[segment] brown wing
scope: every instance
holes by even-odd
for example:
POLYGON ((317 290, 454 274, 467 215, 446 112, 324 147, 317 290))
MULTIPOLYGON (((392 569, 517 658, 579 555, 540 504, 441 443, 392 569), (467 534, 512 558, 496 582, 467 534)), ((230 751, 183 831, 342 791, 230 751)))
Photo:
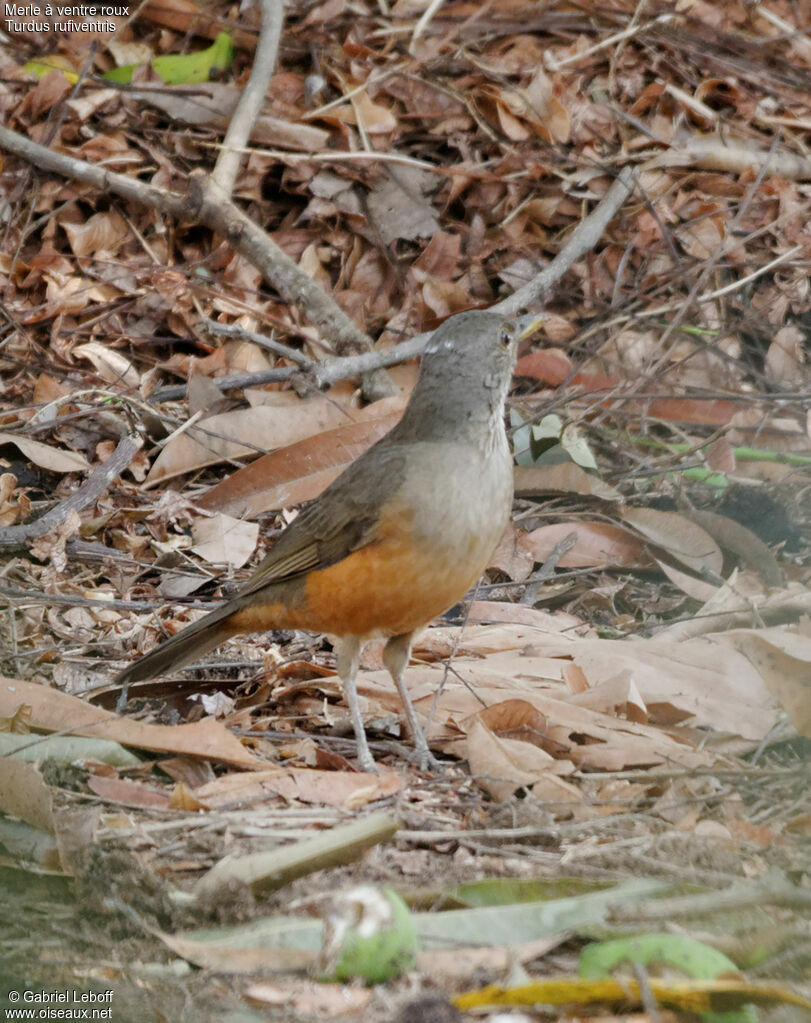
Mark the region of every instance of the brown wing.
POLYGON ((313 569, 326 567, 339 561, 353 551, 374 540, 381 507, 401 486, 405 470, 403 448, 385 443, 385 439, 345 470, 281 535, 267 556, 237 595, 130 665, 116 677, 116 683, 125 685, 182 667, 218 645, 235 631, 230 621, 236 611, 261 600, 255 596, 268 586, 300 577, 313 569))
POLYGON ((381 507, 400 489, 405 470, 405 456, 402 448, 385 445, 385 438, 344 471, 321 495, 308 505, 280 536, 269 553, 237 595, 237 600, 275 583, 295 578, 313 570, 324 568, 339 561, 362 546, 374 541, 381 507))

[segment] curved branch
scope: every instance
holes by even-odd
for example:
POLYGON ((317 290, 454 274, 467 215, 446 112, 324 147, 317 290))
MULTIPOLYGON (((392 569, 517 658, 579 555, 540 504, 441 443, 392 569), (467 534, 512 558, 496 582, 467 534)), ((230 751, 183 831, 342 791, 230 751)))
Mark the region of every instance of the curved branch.
POLYGON ((261 7, 262 12, 261 31, 249 80, 229 124, 216 165, 211 175, 212 179, 229 197, 232 193, 242 158, 240 150, 247 145, 264 102, 270 80, 275 68, 284 17, 284 0, 262 0, 261 7))
POLYGON ((123 438, 108 459, 94 470, 77 490, 37 519, 32 522, 0 529, 0 550, 24 550, 30 541, 44 535, 64 522, 71 511, 81 511, 97 500, 117 477, 128 467, 143 444, 142 439, 134 434, 123 438))
POLYGON ((634 188, 635 181, 631 167, 624 167, 609 190, 592 213, 575 228, 566 244, 548 265, 538 275, 507 298, 493 306, 493 310, 509 315, 516 314, 529 306, 534 300, 546 298, 556 284, 578 259, 594 248, 610 222, 634 188))
POLYGON ((0 125, 0 147, 23 158, 40 169, 89 184, 101 191, 151 206, 177 219, 200 223, 226 238, 238 252, 260 269, 268 282, 274 286, 284 300, 300 306, 309 319, 323 331, 339 352, 372 350, 372 341, 339 306, 259 227, 254 223, 201 171, 191 176, 189 196, 158 188, 132 177, 107 170, 50 149, 0 125))

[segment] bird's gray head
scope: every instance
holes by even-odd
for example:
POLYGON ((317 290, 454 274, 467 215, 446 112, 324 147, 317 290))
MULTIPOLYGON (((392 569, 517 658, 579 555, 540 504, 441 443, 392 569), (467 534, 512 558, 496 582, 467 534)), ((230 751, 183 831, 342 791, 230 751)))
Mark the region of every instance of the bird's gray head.
POLYGON ((466 311, 450 317, 432 335, 423 353, 419 378, 402 421, 403 429, 411 436, 419 435, 435 439, 464 435, 490 428, 502 415, 517 352, 517 344, 523 333, 512 321, 497 313, 485 311, 466 311))
POLYGON ((481 379, 496 376, 509 382, 515 361, 517 339, 509 320, 497 313, 473 310, 457 314, 448 319, 434 332, 423 351, 420 377, 447 377, 454 382, 462 378, 481 379))

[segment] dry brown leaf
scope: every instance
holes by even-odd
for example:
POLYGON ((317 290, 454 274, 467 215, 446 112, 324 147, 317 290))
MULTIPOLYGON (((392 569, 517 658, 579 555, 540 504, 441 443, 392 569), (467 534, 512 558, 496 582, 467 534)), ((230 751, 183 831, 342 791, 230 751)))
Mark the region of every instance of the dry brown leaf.
MULTIPOLYGON (((224 347, 226 368, 228 373, 248 373, 259 372, 270 368, 271 363, 267 355, 257 344, 246 341, 232 341, 226 343, 224 347)), ((279 392, 269 392, 245 389, 245 398, 252 404, 251 396, 257 393, 276 393, 279 397, 279 392)))
POLYGON ((649 541, 697 574, 708 573, 718 576, 723 568, 723 557, 717 544, 707 531, 678 513, 650 508, 634 508, 626 506, 617 511, 625 523, 639 535, 649 541))
POLYGON ((713 212, 717 208, 708 204, 701 204, 698 208, 691 211, 694 220, 678 233, 679 240, 688 253, 698 260, 706 260, 718 251, 724 237, 722 223, 718 218, 706 214, 713 212))
POLYGON ((645 544, 622 527, 608 523, 579 521, 570 523, 561 523, 540 527, 527 534, 526 542, 536 562, 542 563, 555 552, 556 547, 573 534, 576 538, 575 544, 560 556, 557 565, 562 568, 599 567, 644 567, 650 565, 650 558, 645 552, 645 544))
POLYGON ((219 32, 229 29, 233 31, 234 45, 252 52, 256 45, 256 38, 252 33, 234 28, 229 21, 227 25, 217 18, 206 16, 207 8, 201 6, 193 0, 148 0, 141 10, 141 17, 155 23, 172 29, 182 34, 193 33, 214 40, 219 32))
POLYGON ((82 223, 71 223, 63 218, 60 223, 68 238, 70 246, 74 254, 81 257, 94 256, 101 258, 109 258, 117 253, 132 235, 123 217, 115 210, 102 213, 96 213, 82 223))
POLYGON ((496 548, 490 557, 488 568, 497 569, 505 574, 513 581, 522 581, 528 578, 534 568, 535 560, 531 546, 527 539, 528 533, 518 530, 510 522, 496 548))
MULTIPOLYGON (((632 678, 625 673, 619 673, 580 691, 574 690, 570 699, 572 703, 614 715, 619 715, 640 723, 646 723, 649 717, 648 710, 632 678)), ((585 673, 580 665, 573 663, 570 667, 580 673, 575 685, 586 679, 585 673)), ((571 689, 575 675, 570 669, 566 674, 566 680, 571 689)))
POLYGON ((723 641, 729 643, 752 663, 788 715, 796 729, 805 736, 811 737, 811 634, 806 630, 805 634, 787 627, 755 630, 734 630, 723 635, 723 641))
MULTIPOLYGON (((528 625, 551 632, 562 632, 577 629, 577 634, 591 631, 582 619, 562 611, 550 612, 520 604, 514 604, 503 601, 473 601, 470 606, 467 620, 470 624, 503 622, 519 625, 528 625)), ((434 629, 429 631, 436 634, 439 630, 434 629)))
POLYGON ((373 101, 364 89, 353 93, 352 103, 340 106, 332 110, 332 115, 348 124, 356 125, 360 123, 364 130, 370 134, 387 134, 394 131, 398 128, 397 118, 391 109, 373 101))
POLYGON ((72 352, 75 356, 89 360, 96 368, 100 377, 108 384, 122 384, 129 388, 137 388, 140 381, 140 376, 127 358, 119 352, 98 342, 89 342, 75 348, 72 352))
POLYGON ((811 614, 811 590, 796 582, 790 583, 779 589, 766 589, 761 579, 752 574, 735 570, 728 579, 696 613, 693 618, 667 626, 658 633, 658 637, 677 640, 712 633, 719 633, 723 630, 750 626, 753 620, 768 624, 800 619, 811 614))
POLYGON ((359 987, 297 979, 290 983, 254 983, 245 991, 244 996, 248 1003, 261 1008, 269 1005, 282 1007, 287 1011, 303 1016, 323 1018, 338 1018, 344 1016, 355 1016, 368 1006, 372 996, 371 990, 359 987))
POLYGON ((225 941, 212 941, 210 937, 203 939, 187 938, 179 934, 162 933, 158 936, 177 955, 196 965, 219 973, 240 974, 278 973, 285 970, 300 973, 314 968, 317 961, 317 952, 273 947, 253 946, 229 947, 225 941))
POLYGON ((521 377, 531 377, 554 386, 559 386, 569 379, 573 372, 573 366, 567 355, 563 352, 556 349, 541 349, 527 354, 519 358, 515 370, 515 375, 521 377))
POLYGON ((54 447, 18 434, 0 432, 0 444, 13 444, 28 458, 37 465, 55 473, 82 472, 89 471, 90 465, 86 458, 81 454, 54 447))
POLYGON ((96 774, 90 774, 87 779, 86 783, 89 789, 105 801, 123 806, 138 808, 165 809, 169 806, 169 798, 166 792, 129 779, 123 779, 116 777, 106 777, 96 774))
POLYGON ((528 702, 516 699, 504 701, 480 711, 477 719, 495 733, 503 737, 520 738, 524 741, 529 741, 539 746, 547 725, 545 717, 528 702), (525 738, 515 733, 525 733, 533 738, 525 738))
POLYGON ((287 446, 330 429, 368 418, 357 410, 342 406, 323 396, 306 399, 288 398, 282 403, 235 410, 211 416, 170 441, 155 461, 144 486, 151 487, 168 479, 226 459, 253 458, 258 454, 287 446))
POLYGON ((32 727, 44 731, 68 731, 72 734, 112 739, 126 745, 158 752, 172 752, 212 758, 246 768, 261 766, 262 762, 252 754, 220 723, 211 719, 174 726, 150 724, 122 717, 92 705, 76 697, 32 683, 0 677, 0 717, 11 717, 22 703, 32 707, 32 727))
POLYGON ((219 513, 209 517, 201 517, 192 525, 193 551, 209 563, 220 565, 227 565, 230 569, 239 568, 249 560, 255 549, 259 532, 258 524, 244 521, 219 513))
POLYGON ((81 520, 77 511, 72 507, 64 519, 45 534, 35 537, 30 543, 30 548, 35 557, 43 561, 50 561, 56 571, 61 574, 65 572, 67 565, 66 544, 68 540, 79 533, 81 526, 81 520))
MULTIPOLYGON (((465 979, 472 983, 474 978, 484 973, 488 976, 506 974, 518 963, 529 963, 546 955, 566 940, 561 936, 555 936, 507 946, 478 947, 445 949, 433 948, 418 951, 417 962, 419 971, 430 978, 433 984, 450 981, 458 982, 465 979)), ((511 1016, 512 1023, 521 1023, 521 1017, 511 1016)))
POLYGON ((554 143, 565 143, 569 141, 571 126, 570 117, 562 101, 555 95, 553 82, 540 65, 526 89, 520 91, 520 95, 524 102, 525 106, 522 116, 535 126, 543 138, 554 143))
POLYGON ((315 435, 267 454, 227 477, 210 489, 198 502, 199 506, 211 511, 218 510, 236 516, 252 518, 266 512, 292 507, 316 497, 352 462, 393 427, 399 420, 406 401, 398 397, 379 401, 354 414, 359 420, 315 435))
MULTIPOLYGON (((446 680, 429 733, 430 742, 448 751, 459 753, 461 723, 492 704, 514 699, 527 701, 547 718, 546 736, 565 751, 565 756, 582 767, 611 770, 671 761, 686 766, 712 762, 712 754, 694 749, 695 727, 718 731, 711 743, 719 746, 731 736, 730 748, 745 749, 762 740, 777 720, 775 701, 758 670, 720 634, 709 639, 674 641, 668 638, 627 641, 555 637, 532 627, 503 625, 494 627, 466 627, 454 663, 454 676, 446 680), (580 671, 593 695, 573 695, 563 680, 573 663, 580 671), (647 715, 669 727, 659 728, 638 722, 647 715), (690 720, 690 728, 681 732, 669 723, 690 720), (600 711, 580 705, 596 698, 600 711), (574 741, 574 736, 589 736, 589 742, 574 741)), ((443 674, 442 665, 423 665, 409 668, 405 678, 419 714, 429 713, 443 674)), ((362 693, 390 711, 400 712, 396 695, 384 672, 362 672, 358 679, 362 693)))
MULTIPOLYGON (((666 762, 692 768, 712 763, 712 754, 695 749, 690 739, 680 740, 660 729, 577 707, 568 701, 568 688, 560 681, 563 667, 570 658, 561 651, 557 657, 538 656, 524 647, 520 650, 511 650, 493 654, 484 659, 457 656, 454 661, 454 679, 447 679, 429 730, 430 743, 447 752, 465 756, 461 722, 474 717, 482 708, 504 700, 517 698, 528 701, 547 718, 549 737, 577 767, 602 770, 618 770, 666 762)), ((443 678, 444 667, 433 666, 412 666, 405 676, 417 712, 426 715, 431 711, 435 694, 443 678)), ((361 672, 358 681, 362 694, 390 712, 399 713, 401 709, 390 679, 385 672, 361 672)), ((616 673, 636 661, 630 656, 625 666, 615 661, 608 666, 616 673)), ((559 639, 549 639, 551 645, 559 639)))
POLYGON ((3 756, 0 760, 0 810, 7 815, 19 818, 34 827, 52 834, 55 832, 54 813, 51 788, 44 781, 37 765, 3 756))
POLYGON ((250 805, 276 798, 343 807, 351 805, 354 809, 369 802, 396 794, 403 786, 403 777, 392 772, 373 774, 350 771, 324 771, 307 768, 274 767, 257 772, 229 774, 196 789, 194 795, 201 805, 210 810, 238 805, 250 805))
POLYGON ((170 809, 177 809, 189 812, 198 812, 206 808, 196 798, 192 790, 184 782, 179 782, 173 790, 168 804, 170 809))
POLYGON ((587 496, 595 496, 604 500, 617 501, 621 499, 621 493, 572 461, 554 465, 515 466, 514 471, 515 492, 519 496, 540 496, 552 492, 569 492, 587 496))
POLYGON ((787 325, 777 331, 766 354, 764 365, 767 376, 773 383, 790 388, 796 387, 803 374, 805 334, 798 326, 787 325))
POLYGON ((37 378, 34 388, 34 403, 43 405, 56 400, 70 393, 70 389, 50 375, 46 373, 40 373, 37 378))
POLYGON ((736 469, 736 459, 733 446, 729 442, 728 438, 724 436, 713 441, 704 448, 704 457, 709 468, 718 472, 730 473, 736 469))
POLYGON ((743 564, 759 575, 768 586, 780 586, 783 582, 782 572, 774 556, 766 544, 750 530, 726 516, 703 510, 689 510, 683 515, 700 526, 716 540, 721 547, 735 554, 743 564))
POLYGON ((655 558, 656 563, 668 579, 683 592, 694 600, 705 603, 711 600, 719 588, 714 584, 699 578, 659 558, 655 558))
POLYGON ((12 473, 2 472, 0 476, 0 526, 5 527, 27 519, 30 512, 31 502, 25 493, 17 488, 17 478, 12 473))
POLYGON ((390 166, 384 181, 368 195, 367 202, 369 217, 387 245, 398 239, 411 239, 429 237, 439 230, 439 222, 433 207, 424 197, 424 193, 436 187, 434 176, 418 168, 390 166))
POLYGON ((561 780, 557 775, 561 762, 556 760, 535 745, 517 740, 497 736, 477 715, 467 732, 465 751, 473 779, 497 801, 508 800, 519 787, 530 788, 542 780, 553 781, 557 802, 578 802, 582 800, 582 793, 578 788, 561 780))

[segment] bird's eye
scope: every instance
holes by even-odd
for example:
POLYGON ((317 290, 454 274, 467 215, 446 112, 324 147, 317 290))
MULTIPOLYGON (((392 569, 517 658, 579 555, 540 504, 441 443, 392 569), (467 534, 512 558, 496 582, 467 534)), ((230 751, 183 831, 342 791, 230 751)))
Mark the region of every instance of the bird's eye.
POLYGON ((501 346, 506 349, 509 348, 513 340, 512 334, 506 328, 501 331, 499 342, 501 346))

